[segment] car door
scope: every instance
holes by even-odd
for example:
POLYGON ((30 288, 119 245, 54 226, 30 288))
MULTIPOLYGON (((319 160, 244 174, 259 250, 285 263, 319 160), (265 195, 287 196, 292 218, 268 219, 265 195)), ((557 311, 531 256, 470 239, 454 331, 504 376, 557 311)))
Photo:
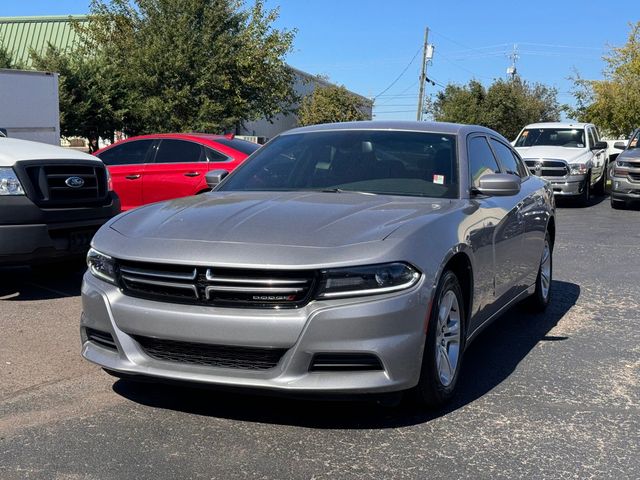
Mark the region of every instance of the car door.
MULTIPOLYGON (((493 294, 486 305, 480 306, 482 310, 475 318, 471 330, 502 307, 515 293, 518 289, 519 263, 523 240, 524 225, 519 214, 521 195, 511 196, 493 196, 477 195, 473 198, 477 203, 484 222, 484 236, 488 236, 492 239, 493 269, 493 294)), ((478 187, 480 178, 485 174, 501 172, 501 168, 489 144, 489 139, 483 134, 475 134, 468 139, 468 153, 469 159, 470 181, 471 187, 478 187)))
MULTIPOLYGON (((603 174, 606 162, 606 149, 600 149, 598 150, 593 150, 592 152, 594 156, 593 158, 592 179, 592 184, 598 180, 601 176, 603 174)), ((600 140, 598 132, 596 128, 591 125, 588 129, 588 135, 591 149, 600 140)))
POLYGON ((119 197, 121 202, 122 210, 128 210, 142 204, 142 183, 145 170, 145 164, 150 157, 154 140, 150 139, 141 139, 121 142, 96 154, 107 167, 112 179, 114 190, 119 197))
POLYGON ((520 222, 521 236, 521 249, 514 260, 514 276, 516 288, 521 291, 535 282, 543 248, 546 228, 546 216, 540 211, 544 203, 543 193, 536 183, 529 180, 529 174, 524 164, 515 151, 499 139, 491 137, 490 143, 499 162, 503 172, 515 175, 521 178, 521 190, 514 200, 517 200, 516 219, 520 222))
POLYGON ((175 139, 162 139, 157 146, 153 162, 146 166, 143 184, 142 195, 144 204, 175 198, 193 195, 206 188, 205 176, 208 170, 208 163, 202 145, 191 141, 175 139))

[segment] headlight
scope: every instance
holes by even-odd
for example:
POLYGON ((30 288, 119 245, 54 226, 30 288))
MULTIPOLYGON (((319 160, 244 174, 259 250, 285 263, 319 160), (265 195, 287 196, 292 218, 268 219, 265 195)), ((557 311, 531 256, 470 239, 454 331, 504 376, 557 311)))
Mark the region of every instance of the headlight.
POLYGON ((20 182, 12 168, 0 168, 0 196, 13 195, 24 195, 25 193, 23 188, 20 182))
POLYGON ((420 277, 420 273, 409 265, 402 263, 391 263, 378 265, 334 269, 323 272, 318 298, 336 298, 371 295, 393 292, 409 288, 415 285, 420 277))
POLYGON ((570 169, 570 173, 571 175, 575 175, 586 174, 587 172, 587 165, 582 163, 578 163, 576 164, 571 164, 569 165, 570 169))
POLYGON ((99 252, 91 247, 87 255, 87 265, 90 272, 96 277, 112 284, 116 284, 115 262, 112 257, 99 252))

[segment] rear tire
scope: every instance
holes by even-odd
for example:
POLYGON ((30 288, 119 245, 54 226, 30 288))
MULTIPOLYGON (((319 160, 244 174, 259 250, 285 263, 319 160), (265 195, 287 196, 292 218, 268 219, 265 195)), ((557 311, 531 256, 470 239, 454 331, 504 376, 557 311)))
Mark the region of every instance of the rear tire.
POLYGON ((553 246, 551 242, 549 233, 546 231, 544 247, 537 276, 535 286, 535 292, 527 300, 527 305, 532 311, 541 312, 545 310, 550 302, 551 294, 551 288, 553 268, 553 246))
POLYGON ((455 393, 462 360, 465 343, 465 318, 464 302, 460 284, 455 274, 448 269, 443 274, 438 285, 429 317, 419 383, 410 393, 414 402, 423 407, 432 408, 439 407, 451 400, 455 393))

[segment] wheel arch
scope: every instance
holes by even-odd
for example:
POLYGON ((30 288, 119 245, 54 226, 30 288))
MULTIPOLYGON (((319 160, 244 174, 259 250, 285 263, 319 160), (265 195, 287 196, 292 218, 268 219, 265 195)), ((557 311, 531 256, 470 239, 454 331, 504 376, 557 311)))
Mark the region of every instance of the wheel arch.
MULTIPOLYGON (((468 323, 471 317, 471 312, 473 304, 474 277, 473 274, 473 265, 471 257, 463 246, 459 247, 450 251, 442 265, 441 269, 438 273, 437 280, 434 287, 434 295, 437 286, 445 271, 450 270, 455 274, 458 279, 462 291, 465 311, 465 324, 468 328, 468 323)), ((432 301, 436 301, 434 297, 432 301)))

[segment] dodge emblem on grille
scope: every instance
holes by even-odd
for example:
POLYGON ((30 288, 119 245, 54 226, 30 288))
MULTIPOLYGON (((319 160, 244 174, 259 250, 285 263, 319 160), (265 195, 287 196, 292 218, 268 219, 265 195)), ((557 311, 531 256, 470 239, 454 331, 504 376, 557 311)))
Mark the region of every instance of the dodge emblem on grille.
POLYGON ((70 177, 65 180, 65 184, 69 187, 74 188, 81 188, 85 183, 84 179, 80 177, 76 176, 71 176, 73 177, 70 177))

